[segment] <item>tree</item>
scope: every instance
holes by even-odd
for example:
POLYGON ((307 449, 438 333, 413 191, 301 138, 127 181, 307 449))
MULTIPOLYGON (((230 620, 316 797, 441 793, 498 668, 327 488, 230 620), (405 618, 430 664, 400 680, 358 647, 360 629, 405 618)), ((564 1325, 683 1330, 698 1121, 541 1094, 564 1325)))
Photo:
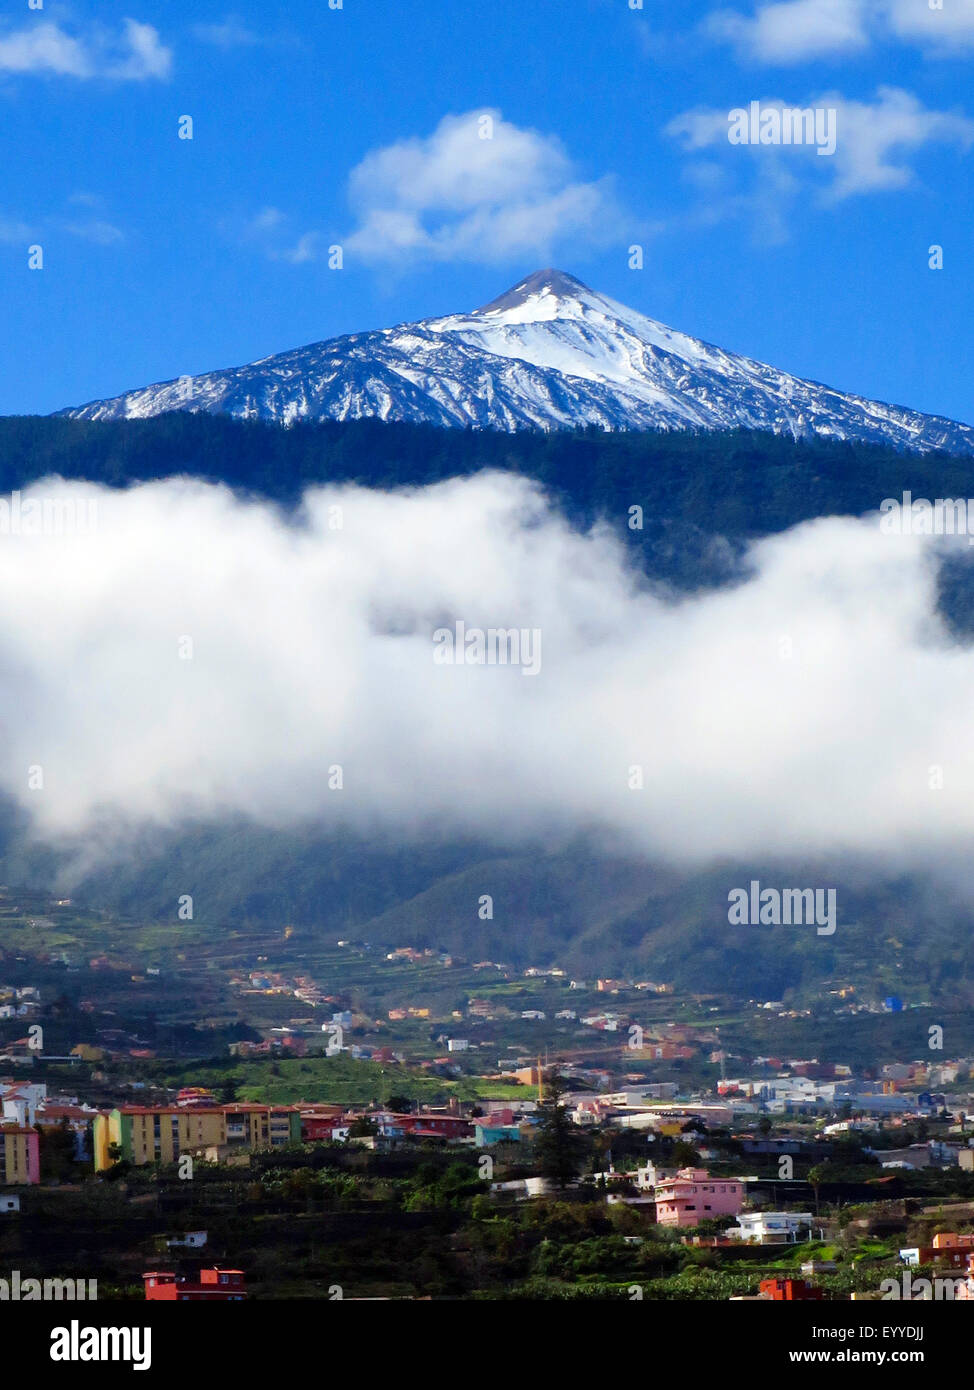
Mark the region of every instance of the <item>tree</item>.
POLYGON ((121 1147, 115 1142, 108 1145, 108 1155, 112 1162, 111 1166, 101 1173, 101 1179, 112 1182, 120 1180, 128 1174, 132 1166, 130 1162, 124 1158, 121 1147))
POLYGON ((672 1149, 672 1159, 677 1168, 695 1167, 699 1166, 700 1157, 698 1152, 691 1143, 681 1139, 675 1142, 672 1149))
POLYGON ((239 1098, 238 1092, 239 1078, 232 1076, 227 1076, 221 1084, 219 1091, 219 1098, 221 1103, 226 1104, 234 1104, 239 1098))
POLYGON ((63 992, 56 997, 51 1006, 51 1012, 53 1016, 60 1019, 66 1017, 71 1014, 73 1007, 71 999, 63 992))
POLYGON ((809 1170, 808 1177, 808 1181, 813 1188, 815 1199, 816 1215, 817 1219, 820 1213, 819 1204, 819 1191, 821 1183, 825 1180, 828 1174, 828 1169, 826 1164, 819 1164, 814 1166, 809 1170))
POLYGON ((349 1127, 349 1138, 356 1138, 373 1136, 377 1134, 377 1126, 375 1122, 366 1115, 359 1115, 354 1118, 349 1127))
POLYGON ((73 1177, 76 1158, 76 1152, 74 1136, 66 1121, 62 1121, 57 1127, 40 1127, 39 1157, 42 1178, 46 1181, 62 1181, 73 1177))
POLYGON ((534 1140, 534 1151, 544 1176, 554 1180, 562 1190, 582 1169, 591 1141, 570 1120, 567 1108, 563 1103, 564 1088, 560 1078, 551 1073, 544 1076, 544 1098, 539 1107, 540 1120, 534 1140))

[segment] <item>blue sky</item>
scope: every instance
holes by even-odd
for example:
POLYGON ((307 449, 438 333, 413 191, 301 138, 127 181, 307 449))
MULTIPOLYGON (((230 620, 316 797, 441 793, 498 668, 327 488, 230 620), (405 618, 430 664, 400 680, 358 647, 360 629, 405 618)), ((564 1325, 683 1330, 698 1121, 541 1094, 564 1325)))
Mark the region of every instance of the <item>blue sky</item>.
POLYGON ((178 7, 169 0, 45 0, 39 10, 20 0, 0 8, 0 97, 4 175, 0 188, 0 413, 44 412, 163 379, 241 363, 328 336, 477 306, 537 267, 554 264, 646 313, 694 335, 850 391, 974 421, 972 294, 974 113, 974 0, 808 0, 696 0, 692 3, 618 0, 345 0, 340 11, 319 0, 178 7), (835 108, 839 140, 834 157, 801 148, 731 146, 725 135, 728 111, 754 100, 835 108), (472 135, 484 115, 492 120, 489 150, 472 135), (628 268, 630 245, 644 246, 644 269, 628 268), (43 270, 28 269, 30 245, 43 246, 43 270), (930 245, 943 246, 944 269, 928 268, 930 245), (177 138, 181 116, 193 117, 193 140, 177 138), (343 247, 343 269, 329 269, 329 246, 343 247))

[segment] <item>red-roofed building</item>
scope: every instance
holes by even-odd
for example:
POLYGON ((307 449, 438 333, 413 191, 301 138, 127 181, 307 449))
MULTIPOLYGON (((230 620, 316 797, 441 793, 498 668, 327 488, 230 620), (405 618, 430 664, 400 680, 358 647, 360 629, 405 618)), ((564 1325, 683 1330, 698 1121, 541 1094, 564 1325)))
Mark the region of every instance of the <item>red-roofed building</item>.
POLYGON ((400 1114, 384 1111, 372 1116, 378 1126, 380 1133, 387 1137, 414 1135, 421 1137, 434 1137, 458 1140, 473 1136, 473 1125, 469 1119, 452 1115, 422 1113, 418 1114, 400 1114))
POLYGON ((300 1108, 301 1139, 305 1142, 331 1141, 335 1136, 335 1131, 342 1128, 343 1107, 339 1105, 322 1104, 300 1108))
POLYGON ((143 1275, 146 1301, 241 1301, 246 1298, 245 1277, 241 1270, 215 1268, 201 1269, 198 1280, 169 1271, 151 1271, 143 1275))

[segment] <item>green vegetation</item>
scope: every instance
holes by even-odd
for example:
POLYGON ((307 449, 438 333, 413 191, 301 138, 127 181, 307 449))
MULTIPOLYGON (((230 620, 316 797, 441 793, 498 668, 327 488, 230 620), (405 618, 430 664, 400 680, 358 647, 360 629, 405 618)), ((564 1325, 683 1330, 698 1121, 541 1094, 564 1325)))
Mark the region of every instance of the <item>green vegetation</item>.
MULTIPOLYGON (((241 1167, 197 1163, 191 1180, 181 1181, 172 1167, 115 1170, 111 1177, 29 1190, 21 1216, 0 1223, 0 1260, 35 1277, 72 1272, 99 1280, 99 1297, 140 1297, 142 1271, 163 1265, 185 1272, 211 1260, 244 1268, 252 1296, 260 1299, 329 1298, 337 1285, 345 1297, 437 1297, 485 1299, 578 1299, 710 1300, 755 1293, 762 1278, 795 1274, 806 1259, 834 1261, 837 1269, 813 1276, 834 1298, 872 1289, 902 1271, 896 1257, 900 1245, 926 1245, 944 1219, 901 1198, 835 1208, 822 1200, 828 1238, 791 1247, 712 1248, 682 1244, 677 1233, 654 1225, 642 1208, 606 1204, 603 1191, 589 1181, 555 1197, 524 1202, 489 1193, 478 1154, 427 1141, 385 1151, 325 1144, 254 1154, 241 1167), (168 1249, 164 1238, 195 1228, 208 1230, 209 1242, 202 1253, 168 1249)), ((493 1179, 513 1178, 538 1163, 542 1144, 504 1160, 496 1150, 493 1179)))
MULTIPOLYGON (((325 929, 249 923, 143 922, 53 901, 49 894, 0 888, 0 983, 37 985, 42 992, 45 1053, 63 1056, 79 1043, 123 1051, 123 1059, 98 1065, 104 1076, 154 1084, 195 1084, 194 1068, 206 1061, 215 1088, 234 1075, 252 1098, 366 1100, 396 1091, 397 1062, 386 1063, 386 1085, 344 1053, 341 1065, 321 1068, 327 1037, 321 1026, 339 1006, 356 1014, 345 1043, 392 1049, 410 1062, 414 1098, 523 1099, 526 1089, 495 1075, 547 1052, 553 1062, 617 1066, 626 1035, 584 1028, 578 1019, 609 1008, 647 1028, 674 1022, 702 1030, 697 1054, 662 1064, 627 1052, 625 1070, 648 1081, 674 1080, 687 1089, 712 1086, 720 1069, 708 1060, 718 1024, 722 1045, 735 1055, 803 1056, 866 1067, 880 1056, 908 1061, 923 1054, 932 1021, 946 1028, 958 1053, 974 1051, 974 1013, 963 1005, 974 993, 962 968, 939 988, 928 984, 931 1006, 894 1013, 852 1013, 829 991, 831 981, 861 981, 852 1002, 884 994, 871 950, 887 951, 888 925, 852 928, 839 945, 794 933, 777 953, 751 951, 743 982, 735 964, 744 953, 727 945, 721 968, 718 947, 725 938, 711 928, 702 951, 728 993, 698 995, 679 982, 688 975, 695 981, 699 961, 676 962, 677 945, 707 933, 689 922, 675 885, 670 890, 679 925, 667 932, 666 898, 658 888, 650 900, 651 923, 639 945, 650 964, 631 968, 635 978, 676 978, 676 990, 663 995, 629 988, 614 994, 598 993, 591 977, 584 988, 570 989, 570 978, 506 976, 495 966, 475 968, 480 946, 448 958, 436 951, 415 961, 389 960, 381 937, 340 947, 325 929), (295 1059, 280 1058, 283 1073, 268 1074, 268 1058, 234 1059, 228 1045, 292 1027, 308 1048, 311 1073, 294 1072, 295 1059), (743 1005, 731 990, 771 974, 775 984, 794 971, 798 978, 781 992, 797 1017, 743 1005), (310 1006, 285 989, 272 992, 250 989, 249 974, 254 971, 311 977, 335 1002, 310 1006), (454 1035, 470 1039, 469 1051, 451 1054, 446 1066, 434 1065, 454 1035), (468 1015, 471 999, 487 1000, 492 1019, 468 1015), (429 1013, 389 1020, 413 1005, 429 1013), (545 1019, 521 1019, 523 1010, 541 1011, 545 1019), (303 1075, 318 1089, 301 1095, 303 1075)), ((72 1090, 72 1074, 64 1064, 34 1059, 37 1067, 72 1090)), ((0 1020, 0 1044, 24 1035, 23 1019, 0 1020)), ((926 919, 912 929, 900 924, 891 966, 926 919)), ((596 948, 594 931, 586 933, 589 971, 596 948)), ((620 948, 606 936, 605 955, 620 948)), ((925 942, 926 961, 937 958, 925 942)))

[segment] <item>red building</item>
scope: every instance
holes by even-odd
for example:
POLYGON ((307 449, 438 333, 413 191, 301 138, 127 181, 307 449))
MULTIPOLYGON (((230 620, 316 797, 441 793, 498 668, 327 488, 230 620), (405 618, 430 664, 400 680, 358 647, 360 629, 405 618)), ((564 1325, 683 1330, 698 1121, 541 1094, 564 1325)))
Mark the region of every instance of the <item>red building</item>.
MULTIPOLYGON (((403 1114, 383 1110, 369 1113, 367 1117, 375 1123, 379 1133, 388 1138, 399 1138, 409 1136, 458 1140, 473 1136, 473 1123, 467 1118, 450 1114, 421 1112, 417 1114, 403 1114)), ((332 1139, 334 1130, 346 1128, 354 1117, 346 1114, 342 1106, 321 1104, 301 1108, 300 1113, 302 1139, 306 1142, 325 1141, 332 1139)))
POLYGON ((771 1278, 760 1282, 759 1289, 761 1296, 776 1301, 795 1301, 822 1300, 824 1296, 823 1288, 802 1279, 786 1278, 771 1278))
POLYGON ((300 1108, 301 1136, 304 1142, 328 1141, 332 1139, 334 1130, 342 1127, 342 1118, 344 1114, 344 1106, 323 1104, 300 1108))
POLYGON ((242 1301, 246 1296, 245 1279, 242 1271, 216 1267, 200 1271, 198 1280, 170 1272, 148 1272, 143 1274, 146 1301, 242 1301))
POLYGON ((400 1114, 383 1110, 371 1116, 378 1126, 380 1133, 390 1137, 413 1135, 420 1137, 435 1137, 457 1140, 473 1136, 473 1124, 468 1119, 453 1115, 423 1113, 417 1114, 400 1114))

